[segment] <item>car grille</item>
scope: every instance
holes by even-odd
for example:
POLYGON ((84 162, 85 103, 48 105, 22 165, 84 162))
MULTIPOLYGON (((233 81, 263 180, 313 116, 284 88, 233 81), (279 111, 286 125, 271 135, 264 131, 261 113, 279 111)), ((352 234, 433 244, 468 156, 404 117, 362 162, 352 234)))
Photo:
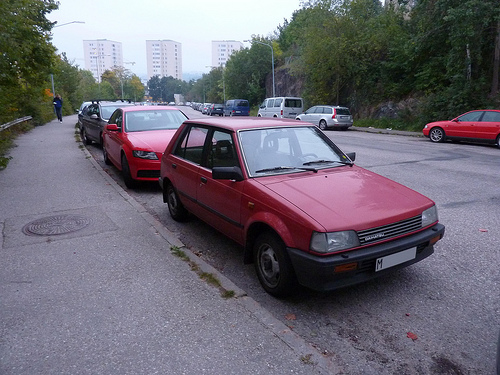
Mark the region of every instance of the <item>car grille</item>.
POLYGON ((361 245, 364 245, 382 241, 388 239, 399 236, 416 231, 422 228, 422 222, 421 215, 408 219, 398 222, 362 231, 358 231, 358 237, 361 245))
POLYGON ((140 178, 156 178, 160 177, 160 170, 139 170, 137 173, 137 177, 140 178))

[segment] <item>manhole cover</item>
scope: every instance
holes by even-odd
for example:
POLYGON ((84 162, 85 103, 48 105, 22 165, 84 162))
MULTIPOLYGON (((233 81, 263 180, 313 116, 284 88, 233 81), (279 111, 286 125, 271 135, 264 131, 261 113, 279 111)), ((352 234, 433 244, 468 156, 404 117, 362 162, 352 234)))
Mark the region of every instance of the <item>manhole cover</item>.
POLYGON ((58 215, 39 219, 29 223, 23 227, 23 232, 28 235, 42 235, 40 236, 59 235, 66 234, 80 230, 88 226, 91 222, 91 220, 85 217, 76 215, 58 215))

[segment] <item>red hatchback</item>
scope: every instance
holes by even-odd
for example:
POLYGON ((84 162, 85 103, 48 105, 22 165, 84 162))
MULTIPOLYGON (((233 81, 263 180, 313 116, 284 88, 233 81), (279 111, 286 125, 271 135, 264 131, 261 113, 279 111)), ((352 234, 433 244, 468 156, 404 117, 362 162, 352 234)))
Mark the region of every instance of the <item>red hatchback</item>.
POLYGON ((162 154, 175 132, 188 117, 177 108, 164 106, 135 106, 117 109, 111 116, 103 132, 103 154, 105 163, 109 165, 113 164, 121 170, 126 187, 133 188, 138 180, 149 181, 157 181, 160 173, 160 161, 162 154))
POLYGON ((433 245, 444 236, 444 226, 438 223, 437 209, 433 201, 418 193, 393 181, 354 165, 355 154, 345 154, 319 129, 312 124, 288 120, 249 117, 236 119, 187 120, 178 130, 164 152, 161 162, 160 184, 172 218, 179 221, 187 219, 190 212, 244 246, 244 262, 254 262, 257 275, 264 289, 272 295, 281 296, 293 293, 297 282, 315 290, 330 290, 362 282, 420 261, 433 253, 433 245))
POLYGON ((426 125, 423 130, 423 134, 433 142, 443 142, 447 139, 454 140, 467 140, 477 142, 495 144, 500 148, 500 110, 477 110, 468 112, 449 121, 443 121, 433 122, 426 125))

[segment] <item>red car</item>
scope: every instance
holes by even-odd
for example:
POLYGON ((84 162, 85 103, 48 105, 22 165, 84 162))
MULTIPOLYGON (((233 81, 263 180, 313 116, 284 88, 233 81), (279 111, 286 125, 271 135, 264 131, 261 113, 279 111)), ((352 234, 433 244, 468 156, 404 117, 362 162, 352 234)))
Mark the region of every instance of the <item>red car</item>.
POLYGON ((264 289, 272 295, 281 296, 293 293, 297 283, 316 290, 330 290, 362 282, 420 261, 433 253, 433 245, 444 236, 444 226, 438 223, 437 209, 433 201, 418 193, 395 182, 354 165, 355 153, 345 154, 315 125, 291 120, 249 117, 245 118, 188 120, 179 128, 163 154, 159 181, 163 191, 163 198, 173 219, 183 221, 192 213, 223 233, 244 246, 244 262, 254 262, 257 275, 264 289))
POLYGON ((105 163, 109 165, 113 164, 121 170, 126 187, 133 188, 138 180, 149 181, 157 181, 160 173, 160 159, 165 148, 178 128, 188 117, 177 108, 164 106, 135 106, 117 109, 111 116, 103 132, 103 143, 102 148, 105 163))
POLYGON ((467 140, 477 142, 495 144, 500 148, 500 110, 477 110, 468 112, 449 121, 443 121, 433 122, 425 125, 423 131, 424 136, 429 137, 432 142, 443 142, 447 139, 458 141, 459 140, 467 140))

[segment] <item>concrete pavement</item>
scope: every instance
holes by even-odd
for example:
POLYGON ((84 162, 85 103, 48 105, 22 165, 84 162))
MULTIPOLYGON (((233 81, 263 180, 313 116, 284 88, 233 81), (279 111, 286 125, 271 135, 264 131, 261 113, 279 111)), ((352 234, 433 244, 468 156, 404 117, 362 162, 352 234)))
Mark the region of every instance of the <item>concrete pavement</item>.
POLYGON ((335 374, 341 372, 335 365, 215 270, 187 250, 183 249, 199 267, 219 279, 226 290, 235 290, 237 298, 224 299, 217 288, 200 279, 187 263, 172 253, 172 246, 182 247, 182 243, 176 238, 107 175, 88 153, 75 132, 76 116, 67 116, 62 123, 53 121, 19 137, 10 153, 12 157, 7 168, 0 172, 0 228, 2 232, 0 247, 0 374, 307 374, 335 374))

